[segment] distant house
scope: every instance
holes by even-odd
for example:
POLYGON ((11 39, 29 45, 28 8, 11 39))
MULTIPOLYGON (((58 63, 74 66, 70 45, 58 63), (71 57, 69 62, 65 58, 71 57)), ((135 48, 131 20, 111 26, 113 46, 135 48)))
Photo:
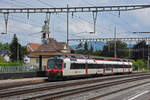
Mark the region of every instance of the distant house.
MULTIPOLYGON (((32 52, 33 52, 38 49, 38 47, 42 44, 34 43, 28 43, 27 46, 27 51, 31 53, 32 52)), ((25 55, 24 58, 24 63, 29 64, 30 63, 30 59, 29 55, 25 55)))
POLYGON ((41 44, 35 43, 28 43, 27 46, 27 50, 28 52, 32 52, 38 49, 41 44))
POLYGON ((30 55, 29 56, 30 60, 30 64, 32 65, 39 66, 39 57, 41 54, 42 58, 42 66, 45 66, 47 63, 48 58, 52 55, 56 54, 65 53, 70 53, 70 49, 71 51, 70 47, 68 50, 67 48, 67 44, 64 42, 58 42, 54 39, 52 38, 48 38, 50 39, 47 39, 46 43, 40 44, 35 44, 29 43, 27 46, 27 50, 30 51, 30 55))
POLYGON ((8 62, 9 60, 10 62, 9 52, 6 50, 2 50, 1 52, 0 50, 0 55, 4 60, 8 62))

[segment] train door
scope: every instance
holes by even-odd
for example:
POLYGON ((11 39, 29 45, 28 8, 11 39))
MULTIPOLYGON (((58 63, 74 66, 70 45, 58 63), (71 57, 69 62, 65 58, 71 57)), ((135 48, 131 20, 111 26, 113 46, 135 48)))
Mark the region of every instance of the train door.
POLYGON ((67 76, 70 75, 70 61, 64 61, 63 68, 63 76, 67 76))
POLYGON ((106 67, 104 63, 103 68, 103 73, 105 76, 106 72, 106 67))
POLYGON ((106 64, 105 67, 105 73, 109 73, 108 74, 112 73, 112 68, 111 64, 106 64))
POLYGON ((86 62, 85 67, 85 74, 88 75, 88 64, 86 62))
POLYGON ((114 74, 114 67, 112 63, 111 67, 112 65, 112 74, 114 74))

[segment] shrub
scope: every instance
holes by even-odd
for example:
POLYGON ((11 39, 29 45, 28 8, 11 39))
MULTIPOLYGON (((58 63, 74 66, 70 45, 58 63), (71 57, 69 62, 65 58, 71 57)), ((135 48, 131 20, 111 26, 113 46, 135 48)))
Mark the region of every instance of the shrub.
POLYGON ((21 62, 0 62, 0 66, 22 66, 24 64, 21 62))
POLYGON ((136 69, 141 70, 146 70, 147 69, 147 65, 146 61, 142 59, 138 59, 137 61, 132 60, 133 65, 136 69))

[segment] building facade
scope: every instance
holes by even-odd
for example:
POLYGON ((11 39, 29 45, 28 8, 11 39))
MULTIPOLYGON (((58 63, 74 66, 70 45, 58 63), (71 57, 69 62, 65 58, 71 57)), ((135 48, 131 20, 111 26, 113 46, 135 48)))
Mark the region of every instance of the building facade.
POLYGON ((48 38, 46 42, 42 44, 34 44, 30 43, 27 45, 27 49, 30 53, 29 57, 30 59, 30 64, 35 66, 39 66, 39 56, 42 56, 42 66, 44 69, 44 66, 46 66, 48 58, 50 58, 51 55, 53 55, 65 53, 70 53, 71 49, 69 48, 67 48, 67 44, 63 42, 58 42, 54 39, 52 38, 48 38))

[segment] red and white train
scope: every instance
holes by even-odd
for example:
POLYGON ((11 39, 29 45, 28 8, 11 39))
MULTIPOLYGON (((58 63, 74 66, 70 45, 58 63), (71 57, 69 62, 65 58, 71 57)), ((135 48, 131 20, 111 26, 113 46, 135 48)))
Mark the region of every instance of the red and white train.
POLYGON ((48 59, 47 63, 47 67, 46 69, 48 78, 51 79, 63 78, 68 77, 85 76, 91 76, 104 74, 104 75, 108 74, 125 73, 131 73, 132 71, 132 62, 131 64, 130 60, 124 59, 104 58, 106 57, 88 57, 82 56, 68 55, 70 56, 62 55, 55 55, 48 59))

